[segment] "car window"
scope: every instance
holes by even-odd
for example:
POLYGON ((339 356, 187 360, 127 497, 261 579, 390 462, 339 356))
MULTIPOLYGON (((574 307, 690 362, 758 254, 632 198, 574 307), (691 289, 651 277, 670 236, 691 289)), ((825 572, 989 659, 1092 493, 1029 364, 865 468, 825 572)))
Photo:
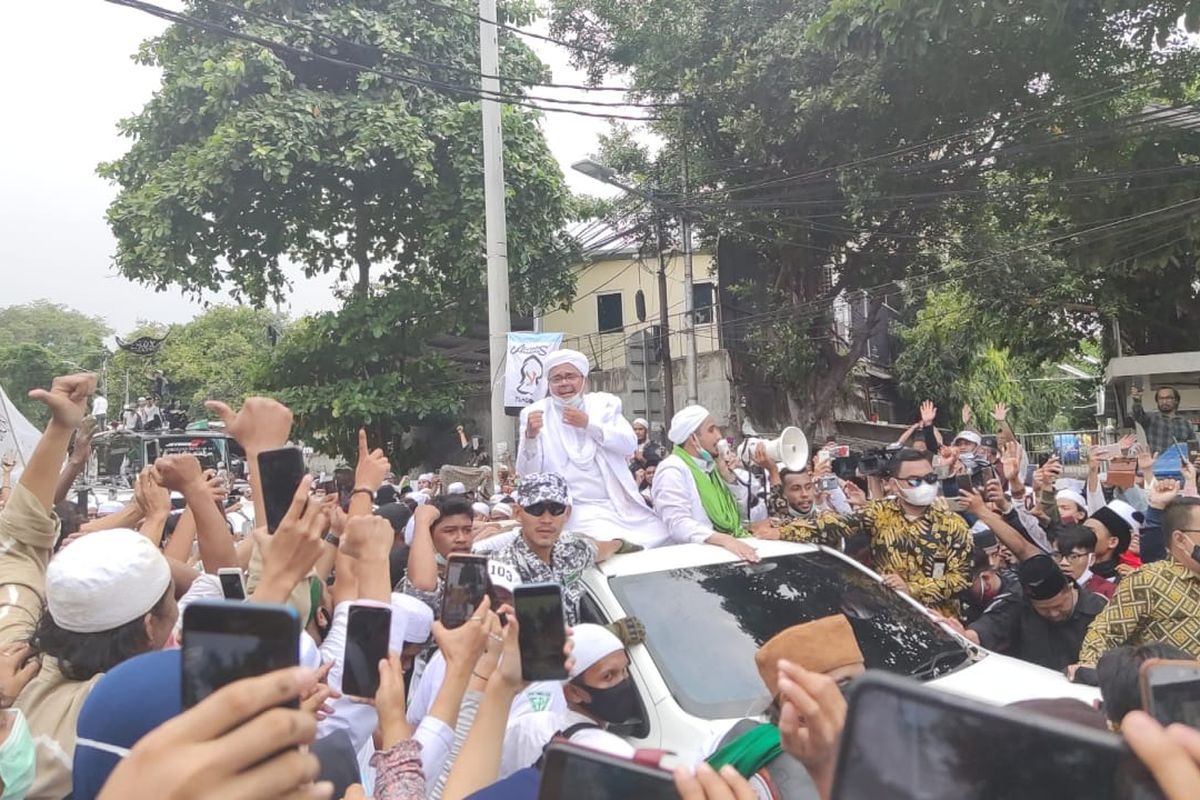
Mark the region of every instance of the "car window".
POLYGON ((648 632, 646 646, 674 697, 689 714, 710 720, 761 713, 771 701, 755 667, 754 654, 760 646, 784 628, 833 614, 845 613, 854 630, 868 668, 928 679, 961 665, 970 655, 959 642, 869 575, 830 553, 816 551, 767 559, 756 565, 745 562, 717 564, 611 578, 609 584, 626 613, 640 618, 648 632))

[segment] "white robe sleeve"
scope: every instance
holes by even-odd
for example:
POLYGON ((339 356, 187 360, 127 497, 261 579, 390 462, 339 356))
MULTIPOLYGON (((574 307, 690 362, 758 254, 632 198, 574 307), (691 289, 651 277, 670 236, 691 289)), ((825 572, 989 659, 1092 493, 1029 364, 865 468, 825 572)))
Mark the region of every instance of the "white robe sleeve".
POLYGON ((604 406, 601 419, 589 419, 588 431, 590 436, 601 448, 627 461, 637 449, 637 440, 631 424, 623 417, 621 399, 613 397, 604 406))
MULTIPOLYGON (((515 468, 518 475, 526 475, 542 471, 543 456, 539 438, 529 439, 525 436, 529 414, 535 406, 529 406, 522 410, 519 416, 518 445, 518 451, 515 468)), ((536 407, 540 410, 540 405, 536 407)))
POLYGON ((668 528, 671 541, 677 543, 702 543, 716 533, 706 515, 700 520, 694 514, 693 497, 697 492, 692 476, 684 468, 680 469, 664 461, 656 472, 652 486, 652 494, 655 512, 668 528))

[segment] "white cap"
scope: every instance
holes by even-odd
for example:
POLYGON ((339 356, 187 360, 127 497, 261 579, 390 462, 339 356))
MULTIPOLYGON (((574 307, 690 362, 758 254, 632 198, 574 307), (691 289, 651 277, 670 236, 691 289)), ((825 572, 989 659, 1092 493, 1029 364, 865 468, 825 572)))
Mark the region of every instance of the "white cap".
POLYGON ((97 517, 102 517, 122 511, 125 505, 117 501, 105 501, 97 506, 97 517))
POLYGON ((1056 491, 1069 490, 1081 494, 1085 491, 1085 482, 1081 480, 1072 478, 1060 478, 1054 482, 1053 486, 1056 491))
POLYGON ((672 419, 668 435, 669 439, 675 444, 682 445, 700 426, 710 415, 707 409, 698 405, 691 405, 676 413, 672 419))
POLYGON ((1129 525, 1132 532, 1140 531, 1145 517, 1126 501, 1118 499, 1115 499, 1107 504, 1107 508, 1114 512, 1129 525))
POLYGON ((391 646, 393 650, 399 651, 404 643, 424 643, 430 640, 434 618, 433 610, 424 603, 409 595, 393 592, 391 596, 392 616, 391 646))
POLYGON ((587 623, 574 625, 573 635, 575 664, 570 673, 570 678, 576 678, 584 673, 603 658, 612 653, 622 651, 624 647, 616 635, 603 626, 587 623))
POLYGON ((449 495, 465 495, 467 492, 465 485, 461 482, 455 482, 448 485, 446 493, 449 495))
POLYGON ((54 621, 61 629, 78 633, 94 633, 114 629, 145 615, 160 601, 171 582, 170 568, 164 556, 145 536, 128 529, 114 529, 90 534, 79 539, 52 558, 46 572, 46 604, 54 621))
POLYGON ((1088 505, 1085 497, 1079 492, 1069 488, 1064 488, 1056 493, 1055 500, 1067 500, 1073 502, 1082 509, 1086 510, 1088 505))
POLYGON ((513 516, 513 512, 510 505, 503 503, 496 503, 491 509, 491 514, 501 514, 507 518, 511 519, 513 516))
POLYGON ((418 482, 423 481, 432 481, 434 477, 433 473, 424 473, 419 475, 418 482))
POLYGON ((633 420, 632 425, 639 425, 644 428, 648 431, 651 428, 649 423, 646 419, 638 417, 633 420))
POLYGON ((486 503, 480 502, 472 503, 472 509, 474 513, 478 515, 489 516, 491 512, 491 508, 486 503))
POLYGON ((969 430, 965 430, 958 433, 955 437, 954 441, 963 440, 970 442, 975 445, 978 446, 982 444, 982 439, 979 433, 969 430))

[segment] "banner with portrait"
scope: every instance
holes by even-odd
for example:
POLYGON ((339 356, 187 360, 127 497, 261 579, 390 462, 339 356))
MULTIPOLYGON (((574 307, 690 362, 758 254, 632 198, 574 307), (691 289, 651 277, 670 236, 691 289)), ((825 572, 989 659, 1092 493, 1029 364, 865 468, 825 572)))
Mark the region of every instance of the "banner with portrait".
POLYGON ((508 334, 505 367, 504 404, 506 408, 519 410, 542 398, 545 393, 545 360, 550 353, 561 348, 563 336, 559 333, 512 332, 508 334))

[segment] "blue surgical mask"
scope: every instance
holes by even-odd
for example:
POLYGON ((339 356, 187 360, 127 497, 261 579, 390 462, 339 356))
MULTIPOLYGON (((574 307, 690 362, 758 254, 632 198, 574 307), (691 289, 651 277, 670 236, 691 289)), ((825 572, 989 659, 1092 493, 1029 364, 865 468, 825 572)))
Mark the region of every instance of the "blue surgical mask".
POLYGON ((0 746, 0 778, 3 782, 4 788, 0 800, 23 800, 31 788, 35 776, 36 760, 35 745, 24 716, 19 709, 12 709, 7 712, 13 715, 11 729, 7 737, 0 746))

